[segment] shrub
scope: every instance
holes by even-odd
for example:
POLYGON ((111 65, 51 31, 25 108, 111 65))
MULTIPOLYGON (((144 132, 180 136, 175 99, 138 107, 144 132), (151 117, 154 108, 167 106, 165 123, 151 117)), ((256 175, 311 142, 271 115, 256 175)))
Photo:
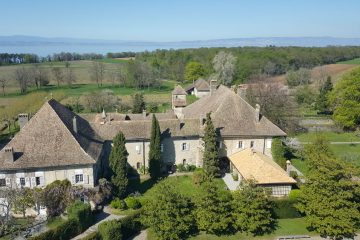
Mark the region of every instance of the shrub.
POLYGON ((239 179, 239 178, 238 174, 232 174, 233 179, 234 181, 238 181, 239 179))
POLYGON ((29 238, 31 240, 47 240, 49 239, 54 240, 67 240, 72 238, 76 236, 80 233, 81 233, 80 229, 79 220, 73 218, 66 221, 57 227, 57 228, 49 230, 36 236, 29 238))
POLYGON ((112 221, 107 221, 100 224, 98 228, 99 232, 100 235, 103 240, 120 240, 122 239, 121 226, 121 222, 117 220, 110 220, 112 221))
POLYGON ((70 219, 75 219, 79 221, 80 230, 81 232, 88 228, 93 222, 93 220, 91 212, 91 208, 89 204, 86 204, 80 201, 77 201, 70 205, 67 210, 69 218, 70 219))
POLYGON ((110 206, 115 209, 124 210, 127 208, 127 207, 126 203, 122 200, 118 198, 115 198, 115 199, 111 201, 110 206))
POLYGON ((288 195, 289 200, 296 201, 299 199, 301 192, 301 190, 299 189, 293 189, 292 191, 291 189, 289 196, 288 195))
POLYGON ((286 199, 275 199, 274 202, 275 203, 275 207, 274 211, 276 216, 280 219, 297 218, 301 217, 301 215, 295 207, 295 204, 298 202, 295 200, 290 199, 284 198, 286 199))
POLYGON ((143 227, 140 221, 140 218, 139 218, 142 212, 141 208, 134 213, 123 218, 119 220, 121 223, 121 230, 123 239, 128 239, 132 236, 138 233, 142 230, 143 227))
POLYGON ((187 171, 186 166, 187 165, 182 164, 178 164, 176 170, 179 172, 186 172, 187 171))
POLYGON ((193 172, 198 168, 194 165, 187 165, 187 171, 189 172, 193 172))
POLYGON ((139 209, 141 206, 141 204, 138 198, 134 197, 127 197, 125 200, 125 202, 127 206, 128 207, 132 209, 139 209))
POLYGON ((91 233, 85 237, 80 240, 102 240, 100 234, 97 232, 93 232, 91 233))
POLYGON ((192 175, 192 180, 195 185, 199 185, 203 183, 206 179, 206 175, 203 169, 199 168, 195 170, 193 176, 192 175))

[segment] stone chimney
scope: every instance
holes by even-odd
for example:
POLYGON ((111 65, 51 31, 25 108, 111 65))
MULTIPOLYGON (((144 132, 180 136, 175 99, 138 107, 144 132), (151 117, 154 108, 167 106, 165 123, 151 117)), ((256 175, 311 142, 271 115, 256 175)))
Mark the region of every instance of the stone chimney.
POLYGON ((217 80, 213 79, 211 80, 210 81, 210 95, 211 95, 216 91, 217 87, 217 80))
POLYGON ((144 119, 146 119, 147 113, 145 109, 143 109, 142 115, 144 119))
POLYGON ((27 113, 22 113, 18 115, 18 122, 21 130, 23 127, 24 127, 29 120, 29 117, 27 113))
POLYGON ((73 131, 76 133, 78 133, 77 119, 76 116, 74 116, 73 121, 73 131))
POLYGON ((241 98, 245 100, 246 98, 246 92, 247 88, 246 85, 242 84, 240 84, 237 89, 237 93, 241 98))
POLYGON ((14 162, 15 158, 14 157, 14 151, 12 147, 5 147, 4 149, 4 153, 5 161, 10 162, 14 162))
POLYGON ((292 170, 292 165, 290 160, 287 160, 286 163, 286 171, 288 176, 290 176, 291 168, 292 170))
POLYGON ((257 123, 260 122, 260 117, 261 119, 260 112, 260 106, 261 105, 257 104, 255 106, 255 120, 257 123))

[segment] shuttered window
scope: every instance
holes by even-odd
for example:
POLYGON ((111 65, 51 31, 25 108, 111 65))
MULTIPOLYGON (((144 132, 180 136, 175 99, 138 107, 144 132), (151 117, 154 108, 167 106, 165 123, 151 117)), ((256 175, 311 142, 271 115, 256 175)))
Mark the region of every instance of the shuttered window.
POLYGON ((6 182, 5 178, 1 178, 3 179, 0 179, 0 187, 5 187, 6 186, 6 182))

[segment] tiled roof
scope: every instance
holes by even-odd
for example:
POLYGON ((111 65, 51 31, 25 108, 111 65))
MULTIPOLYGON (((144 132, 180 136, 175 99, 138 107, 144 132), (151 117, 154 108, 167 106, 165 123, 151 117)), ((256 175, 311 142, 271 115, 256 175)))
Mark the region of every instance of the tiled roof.
POLYGON ((296 182, 293 178, 289 177, 286 172, 269 157, 261 153, 257 152, 252 149, 248 148, 238 152, 228 157, 231 162, 243 177, 247 180, 255 180, 259 184, 295 184, 296 182))
POLYGON ((0 153, 0 170, 5 170, 61 166, 76 165, 95 164, 101 154, 103 143, 102 139, 96 134, 87 121, 69 110, 55 100, 48 100, 41 108, 20 131, 6 146, 14 148, 15 161, 11 162, 4 158, 4 149, 0 153), (77 122, 77 134, 73 130, 73 118, 76 116, 77 122))

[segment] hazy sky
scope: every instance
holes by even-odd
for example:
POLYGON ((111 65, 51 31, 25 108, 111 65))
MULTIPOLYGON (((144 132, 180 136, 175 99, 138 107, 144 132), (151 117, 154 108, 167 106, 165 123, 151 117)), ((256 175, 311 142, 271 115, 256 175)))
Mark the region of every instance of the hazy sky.
POLYGON ((0 28, 0 35, 27 35, 49 37, 65 37, 129 40, 167 41, 196 40, 246 37, 313 36, 360 37, 360 0, 236 0, 135 0, 27 0, 0 0, 1 15, 0 28))

